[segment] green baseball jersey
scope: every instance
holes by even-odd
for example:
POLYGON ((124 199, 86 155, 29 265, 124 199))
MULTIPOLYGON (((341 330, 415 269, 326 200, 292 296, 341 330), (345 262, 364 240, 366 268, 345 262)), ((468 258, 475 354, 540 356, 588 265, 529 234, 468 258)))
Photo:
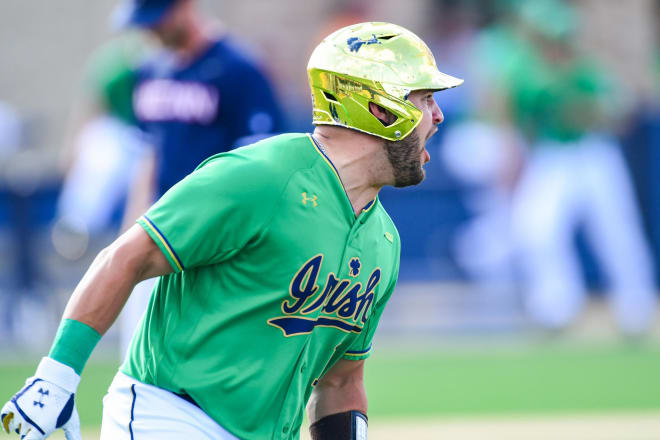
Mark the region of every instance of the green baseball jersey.
POLYGON ((539 58, 534 62, 521 63, 512 75, 511 90, 514 117, 522 130, 530 139, 556 141, 546 145, 569 145, 586 134, 598 129, 605 121, 606 110, 614 101, 613 87, 604 72, 593 63, 578 60, 574 60, 558 65, 546 59, 539 58))
POLYGON ((400 241, 394 225, 377 198, 356 217, 335 167, 308 134, 286 134, 209 158, 195 171, 168 191, 138 222, 153 239, 170 262, 175 272, 159 278, 145 315, 133 339, 123 372, 141 381, 178 393, 187 393, 218 423, 240 438, 279 439, 298 438, 305 404, 318 380, 341 358, 359 360, 369 356, 373 334, 398 277, 400 241))

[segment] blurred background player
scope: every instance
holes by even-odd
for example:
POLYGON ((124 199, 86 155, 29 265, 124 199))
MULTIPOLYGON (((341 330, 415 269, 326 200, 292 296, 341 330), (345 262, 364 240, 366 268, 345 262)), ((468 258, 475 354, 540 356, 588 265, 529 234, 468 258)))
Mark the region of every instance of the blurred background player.
POLYGON ((535 324, 550 330, 565 329, 577 319, 587 299, 587 289, 576 244, 577 232, 583 231, 605 279, 618 326, 625 335, 641 335, 650 329, 655 309, 655 300, 652 260, 642 229, 632 184, 616 136, 627 109, 612 75, 579 51, 574 41, 580 17, 571 5, 557 0, 545 0, 536 2, 500 3, 499 12, 503 18, 476 34, 470 46, 473 60, 471 84, 463 93, 474 90, 471 101, 475 107, 469 120, 450 129, 445 140, 445 157, 453 170, 467 182, 483 186, 478 196, 471 199, 477 215, 458 242, 459 257, 482 282, 500 281, 510 286, 519 282, 525 311, 535 324))
MULTIPOLYGON (((258 65, 247 54, 247 49, 225 31, 222 25, 204 16, 199 10, 195 0, 147 0, 142 2, 128 1, 121 5, 118 13, 124 16, 125 25, 145 29, 157 39, 163 50, 153 56, 139 69, 133 97, 133 109, 140 126, 150 137, 150 141, 155 147, 141 164, 128 199, 124 225, 125 230, 158 198, 172 186, 191 172, 207 157, 260 139, 283 130, 283 118, 269 81, 258 65)), ((148 281, 137 286, 120 319, 121 354, 125 352, 136 325, 146 306, 154 281, 148 281)))
POLYGON ((54 226, 54 237, 66 236, 67 247, 59 246, 60 253, 72 261, 78 258, 86 251, 89 239, 105 232, 109 229, 117 212, 123 212, 123 205, 139 164, 149 150, 146 137, 140 128, 133 109, 132 98, 137 79, 137 69, 149 51, 148 41, 139 32, 122 32, 100 47, 92 55, 86 66, 84 95, 74 117, 76 131, 73 141, 67 142, 62 154, 62 164, 65 171, 65 177, 57 205, 57 220, 54 226))
POLYGON ((511 78, 509 101, 512 115, 531 147, 525 168, 514 194, 512 212, 512 223, 526 285, 525 306, 531 318, 545 328, 565 328, 576 319, 586 300, 586 288, 574 242, 575 231, 582 225, 589 244, 605 275, 617 324, 625 335, 638 336, 649 330, 655 310, 654 282, 651 258, 642 229, 632 185, 616 136, 617 123, 625 113, 625 103, 615 94, 622 89, 595 61, 580 54, 572 40, 578 23, 577 12, 569 5, 553 0, 545 0, 538 2, 525 2, 520 7, 520 31, 532 45, 529 60, 517 65, 511 78))

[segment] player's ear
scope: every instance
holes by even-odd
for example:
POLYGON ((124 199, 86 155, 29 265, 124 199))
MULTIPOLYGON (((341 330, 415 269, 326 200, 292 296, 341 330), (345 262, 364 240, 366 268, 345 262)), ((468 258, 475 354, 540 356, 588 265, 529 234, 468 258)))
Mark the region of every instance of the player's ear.
POLYGON ((369 106, 369 110, 383 125, 383 126, 387 127, 393 124, 397 119, 395 115, 388 110, 370 101, 369 106))

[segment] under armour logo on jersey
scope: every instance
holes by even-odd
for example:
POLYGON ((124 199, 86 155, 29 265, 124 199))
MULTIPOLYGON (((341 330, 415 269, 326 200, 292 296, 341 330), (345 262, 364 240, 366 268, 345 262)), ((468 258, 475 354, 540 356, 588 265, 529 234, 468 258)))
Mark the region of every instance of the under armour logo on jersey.
POLYGON ((41 396, 40 395, 39 401, 33 401, 33 406, 38 406, 41 408, 42 408, 46 405, 43 403, 43 397, 49 395, 49 390, 44 390, 43 388, 39 388, 38 392, 41 396))
POLYGON ((306 192, 302 192, 302 201, 303 205, 307 205, 309 201, 313 207, 317 207, 318 205, 317 199, 318 199, 317 195, 313 195, 309 197, 306 192))
POLYGON ((359 258, 355 257, 350 260, 349 264, 350 270, 349 274, 353 277, 357 277, 359 275, 361 264, 359 260, 359 258))

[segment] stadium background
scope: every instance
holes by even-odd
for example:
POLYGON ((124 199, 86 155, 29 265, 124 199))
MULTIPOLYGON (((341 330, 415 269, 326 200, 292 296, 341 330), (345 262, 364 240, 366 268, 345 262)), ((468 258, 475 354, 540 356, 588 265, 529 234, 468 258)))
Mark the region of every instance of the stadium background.
MULTIPOLYGON (((382 199, 399 228, 403 242, 400 284, 388 309, 377 338, 377 350, 369 362, 367 380, 372 426, 372 438, 516 438, 645 439, 660 438, 660 347, 660 331, 657 322, 649 338, 630 342, 619 336, 600 292, 606 287, 601 271, 579 233, 574 237, 592 293, 590 305, 578 322, 563 334, 550 336, 536 331, 522 314, 517 286, 481 286, 474 284, 455 258, 455 236, 471 213, 465 201, 473 189, 452 177, 441 159, 441 131, 429 148, 433 160, 427 168, 428 180, 418 188, 383 192, 382 199)), ((0 142, 0 394, 6 399, 30 373, 48 346, 67 296, 97 251, 116 235, 117 223, 72 251, 54 229, 56 200, 63 176, 56 164, 66 142, 70 142, 75 102, 81 98, 84 66, 92 51, 111 36, 109 22, 116 1, 65 0, 60 2, 5 0, 0 6, 0 102, 14 110, 19 126, 12 142, 0 142)), ((363 19, 391 21, 413 29, 432 45, 443 34, 439 28, 445 8, 461 4, 485 5, 489 2, 414 0, 344 1, 256 0, 243 2, 207 1, 204 8, 220 19, 263 62, 275 82, 292 131, 309 131, 310 106, 304 68, 310 51, 323 35, 346 21, 363 19)), ((660 152, 658 8, 652 0, 583 0, 574 2, 583 13, 577 38, 586 51, 622 80, 628 97, 625 129, 620 132, 624 153, 633 178, 657 272, 660 248, 660 152)), ((97 349, 83 378, 78 404, 87 436, 94 437, 100 418, 100 400, 118 364, 117 334, 113 328, 97 349)), ((458 90, 437 95, 439 106, 461 97, 458 90)), ((448 70, 439 59, 440 69, 461 78, 463 72, 448 70)))

